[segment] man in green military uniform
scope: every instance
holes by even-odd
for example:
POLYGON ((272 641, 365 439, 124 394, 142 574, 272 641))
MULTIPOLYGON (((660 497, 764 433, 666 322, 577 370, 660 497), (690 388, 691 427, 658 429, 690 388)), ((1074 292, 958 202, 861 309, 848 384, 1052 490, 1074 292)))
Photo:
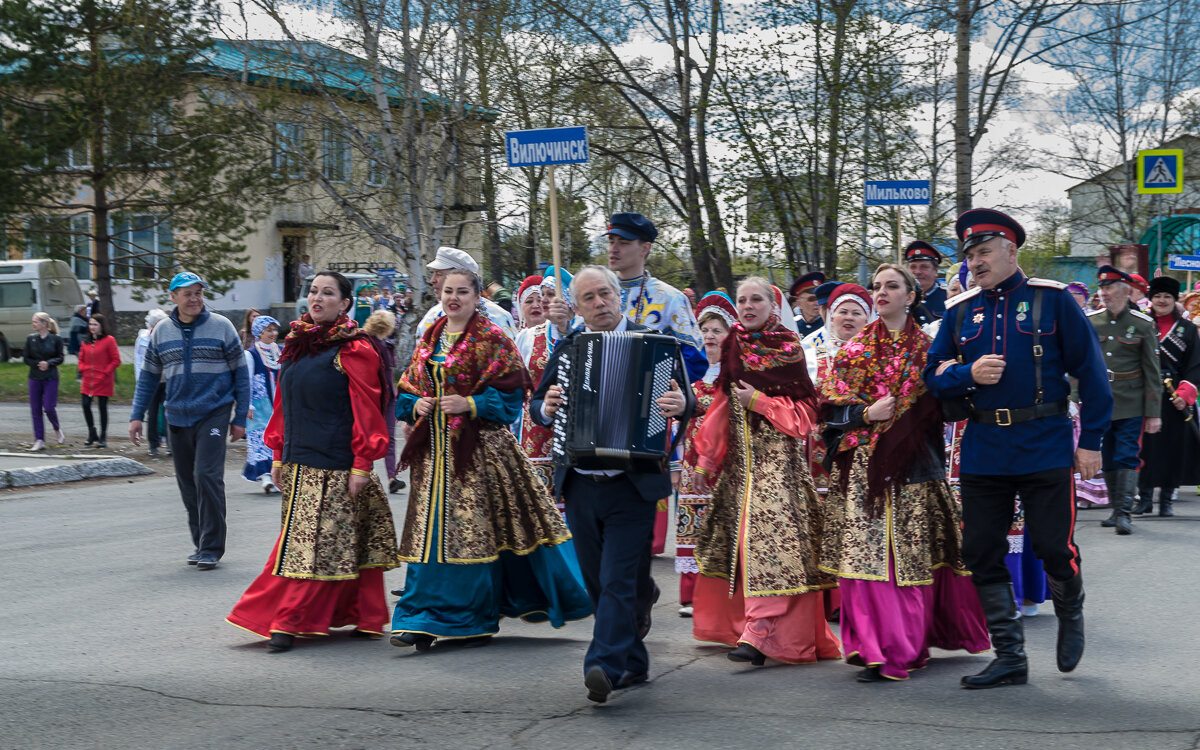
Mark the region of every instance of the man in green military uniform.
POLYGON ((1113 513, 1101 525, 1114 528, 1119 535, 1132 534, 1131 513, 1137 489, 1137 475, 1141 464, 1139 456, 1142 433, 1157 433, 1161 427, 1161 373, 1158 354, 1158 337, 1153 319, 1129 305, 1131 288, 1145 286, 1128 274, 1108 265, 1099 268, 1099 294, 1103 307, 1089 314, 1089 320, 1095 328, 1108 370, 1114 403, 1111 423, 1102 440, 1102 469, 1113 513))

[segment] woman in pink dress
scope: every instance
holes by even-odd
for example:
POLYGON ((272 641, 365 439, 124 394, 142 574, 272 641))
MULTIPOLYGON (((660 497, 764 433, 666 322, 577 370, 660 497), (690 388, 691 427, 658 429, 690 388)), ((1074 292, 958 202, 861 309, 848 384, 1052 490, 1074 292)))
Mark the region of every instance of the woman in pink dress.
POLYGON ((990 648, 983 615, 962 561, 960 512, 945 477, 944 443, 940 404, 926 389, 921 376, 930 340, 909 312, 920 300, 920 287, 906 269, 886 263, 875 272, 872 288, 877 317, 836 354, 831 377, 822 383, 824 432, 831 478, 822 540, 821 569, 837 576, 841 595, 840 631, 848 662, 862 667, 856 678, 863 682, 907 679, 909 671, 926 666, 930 647, 981 652, 990 648))

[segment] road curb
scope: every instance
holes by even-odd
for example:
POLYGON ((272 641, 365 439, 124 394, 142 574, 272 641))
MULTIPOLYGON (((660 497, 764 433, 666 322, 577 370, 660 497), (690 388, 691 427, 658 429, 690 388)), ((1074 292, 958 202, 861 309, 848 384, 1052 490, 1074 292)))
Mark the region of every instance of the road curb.
MULTIPOLYGON (((155 474, 153 470, 134 460, 120 456, 76 458, 69 456, 61 456, 62 462, 49 465, 24 467, 0 470, 0 488, 19 488, 97 478, 128 477, 155 474)), ((0 453, 0 458, 16 459, 23 458, 35 458, 43 463, 47 457, 43 455, 15 453, 0 453)))

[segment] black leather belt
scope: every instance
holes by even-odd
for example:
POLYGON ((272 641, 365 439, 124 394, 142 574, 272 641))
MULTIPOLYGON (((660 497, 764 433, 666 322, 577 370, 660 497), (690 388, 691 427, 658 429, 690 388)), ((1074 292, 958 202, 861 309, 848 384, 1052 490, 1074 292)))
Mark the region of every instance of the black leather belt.
POLYGON ((615 475, 611 475, 584 473, 577 470, 573 473, 578 477, 597 483, 609 483, 618 481, 623 478, 623 472, 615 475))
POLYGON ((980 410, 975 408, 971 410, 971 420, 979 423, 1006 426, 1069 412, 1067 400, 1057 402, 1038 404, 1033 406, 1015 409, 980 410))

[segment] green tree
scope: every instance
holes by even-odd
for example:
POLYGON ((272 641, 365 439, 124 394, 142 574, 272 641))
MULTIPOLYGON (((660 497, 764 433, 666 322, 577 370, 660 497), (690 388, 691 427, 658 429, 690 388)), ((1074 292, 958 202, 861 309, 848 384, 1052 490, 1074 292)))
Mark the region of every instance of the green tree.
POLYGON ((198 270, 220 290, 234 279, 246 276, 243 238, 264 204, 262 193, 276 186, 262 130, 236 109, 225 106, 222 89, 199 85, 198 64, 219 15, 216 3, 208 0, 70 0, 59 2, 0 0, 0 101, 5 128, 0 133, 0 217, 28 252, 62 258, 91 273, 105 313, 112 313, 112 280, 126 279, 143 295, 181 268, 198 270))

